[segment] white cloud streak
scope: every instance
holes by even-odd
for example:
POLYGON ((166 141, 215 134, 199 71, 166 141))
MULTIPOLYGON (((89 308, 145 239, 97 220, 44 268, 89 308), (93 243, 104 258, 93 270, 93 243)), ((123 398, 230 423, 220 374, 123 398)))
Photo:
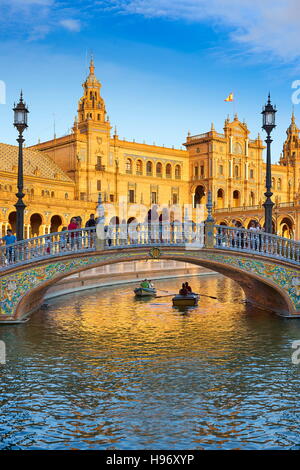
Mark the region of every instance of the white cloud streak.
POLYGON ((79 32, 81 29, 81 24, 80 20, 74 19, 64 19, 59 22, 64 28, 72 32, 79 32))
POLYGON ((230 28, 229 38, 234 42, 249 48, 249 52, 272 54, 276 58, 285 61, 292 61, 300 56, 299 26, 300 20, 300 9, 299 0, 175 0, 113 0, 107 3, 113 4, 121 12, 129 14, 136 14, 151 18, 168 18, 172 20, 183 20, 195 23, 208 22, 225 26, 230 28))

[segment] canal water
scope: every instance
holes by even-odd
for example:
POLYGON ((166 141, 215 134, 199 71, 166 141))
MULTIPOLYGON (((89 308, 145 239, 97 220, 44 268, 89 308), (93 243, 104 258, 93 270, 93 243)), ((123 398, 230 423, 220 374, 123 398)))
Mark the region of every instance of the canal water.
MULTIPOLYGON (((243 293, 235 283, 220 276, 187 278, 194 290, 215 296, 217 300, 202 297, 198 307, 183 312, 171 307, 171 296, 138 302, 132 295, 133 285, 120 286, 113 289, 96 289, 65 296, 49 301, 49 309, 37 311, 25 325, 0 327, 0 337, 7 345, 7 364, 0 366, 1 383, 0 406, 0 449, 271 449, 300 449, 300 406, 299 402, 300 366, 292 363, 292 342, 300 339, 300 321, 283 319, 264 311, 254 309, 244 303, 243 293)), ((176 292, 182 278, 156 282, 158 287, 169 292, 176 292)))

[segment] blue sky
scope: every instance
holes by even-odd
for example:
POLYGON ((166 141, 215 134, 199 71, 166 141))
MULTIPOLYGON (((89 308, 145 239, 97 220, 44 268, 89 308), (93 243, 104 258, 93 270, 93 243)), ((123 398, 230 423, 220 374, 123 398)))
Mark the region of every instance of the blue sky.
MULTIPOLYGON (((241 120, 245 119, 253 139, 261 129, 261 109, 270 90, 272 99, 277 106, 277 127, 273 134, 273 160, 277 162, 292 110, 292 82, 300 78, 300 46, 298 29, 300 13, 297 0, 246 0, 242 2, 235 0, 87 0, 62 1, 56 0, 0 0, 0 79, 6 83, 6 104, 0 104, 0 141, 14 144, 16 136, 12 123, 12 106, 22 88, 30 110, 29 120, 30 126, 25 135, 27 145, 36 143, 38 139, 47 140, 53 136, 53 122, 55 117, 57 136, 65 134, 72 125, 82 91, 81 84, 85 80, 90 52, 94 55, 97 75, 102 84, 102 93, 112 125, 117 125, 119 137, 161 145, 180 147, 189 129, 193 135, 207 131, 213 121, 217 130, 222 131, 225 117, 235 111, 241 120), (232 90, 235 95, 235 104, 225 103, 224 99, 232 90)), ((295 114, 300 127, 300 113, 296 103, 295 114)))

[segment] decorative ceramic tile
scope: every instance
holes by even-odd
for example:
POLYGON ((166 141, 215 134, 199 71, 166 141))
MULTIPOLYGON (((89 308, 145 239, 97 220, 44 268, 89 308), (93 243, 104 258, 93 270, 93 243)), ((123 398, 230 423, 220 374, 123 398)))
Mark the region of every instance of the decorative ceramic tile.
MULTIPOLYGON (((86 269, 103 262, 107 264, 116 260, 124 261, 124 254, 126 259, 135 258, 147 259, 154 254, 145 247, 145 249, 136 251, 132 249, 126 253, 126 250, 116 251, 112 250, 106 254, 100 255, 89 255, 79 258, 74 258, 67 261, 56 261, 36 267, 20 267, 20 271, 13 274, 7 274, 0 277, 1 299, 1 311, 0 315, 13 316, 17 306, 21 299, 33 288, 41 286, 46 282, 63 276, 67 276, 81 269, 86 269)), ((248 273, 252 273, 263 280, 270 280, 288 294, 294 306, 296 311, 300 311, 300 281, 299 270, 296 268, 291 268, 274 262, 254 259, 244 256, 229 254, 221 254, 214 250, 208 251, 201 250, 197 251, 180 251, 175 249, 169 248, 160 248, 160 254, 162 258, 166 256, 175 260, 184 260, 193 258, 201 264, 201 260, 211 261, 213 270, 213 261, 225 265, 235 267, 248 273)))

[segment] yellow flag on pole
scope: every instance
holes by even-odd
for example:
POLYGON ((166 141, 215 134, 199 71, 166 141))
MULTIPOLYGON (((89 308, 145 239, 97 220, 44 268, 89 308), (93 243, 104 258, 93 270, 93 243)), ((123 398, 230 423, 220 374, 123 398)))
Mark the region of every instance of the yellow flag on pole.
POLYGON ((233 99, 233 94, 232 91, 224 101, 229 102, 233 101, 234 97, 233 99))

